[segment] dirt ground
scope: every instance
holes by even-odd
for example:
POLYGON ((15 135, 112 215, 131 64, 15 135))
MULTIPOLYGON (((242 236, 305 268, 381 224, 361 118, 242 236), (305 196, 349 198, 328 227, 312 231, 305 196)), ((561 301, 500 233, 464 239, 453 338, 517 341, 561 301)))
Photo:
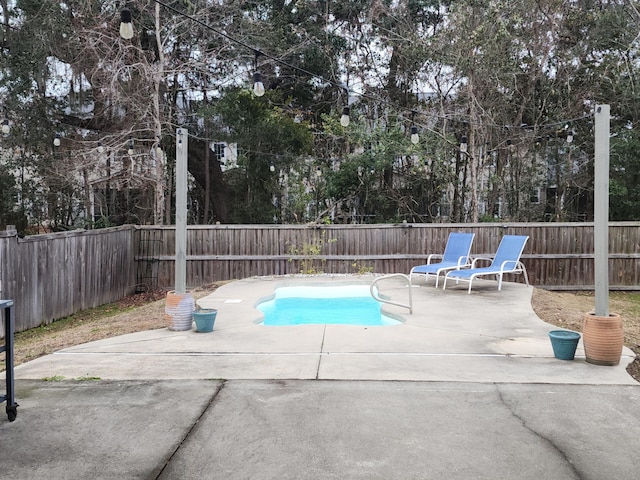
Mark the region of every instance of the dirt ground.
MULTIPOLYGON (((595 309, 595 298, 593 292, 554 292, 535 288, 532 297, 532 306, 536 314, 547 323, 566 329, 581 332, 584 314, 595 309)), ((609 311, 620 314, 623 319, 625 335, 625 345, 633 350, 637 356, 635 360, 626 370, 640 383, 640 293, 634 292, 611 292, 609 299, 609 311)))
MULTIPOLYGON (((92 341, 133 332, 167 327, 168 323, 164 317, 165 291, 158 291, 133 295, 116 303, 79 313, 69 318, 52 324, 16 334, 13 364, 17 365, 64 348, 92 341)), ((536 288, 533 293, 532 302, 533 309, 542 320, 559 327, 581 332, 584 313, 594 310, 595 300, 592 292, 553 292, 536 288)), ((609 310, 620 314, 623 318, 625 331, 625 345, 632 349, 636 354, 640 354, 640 293, 613 292, 610 296, 609 310)), ((216 289, 219 285, 213 284, 193 290, 193 296, 197 299, 203 297, 216 289)), ((640 355, 628 368, 629 373, 640 382, 640 355)), ((4 370, 4 355, 0 361, 0 370, 4 370)))

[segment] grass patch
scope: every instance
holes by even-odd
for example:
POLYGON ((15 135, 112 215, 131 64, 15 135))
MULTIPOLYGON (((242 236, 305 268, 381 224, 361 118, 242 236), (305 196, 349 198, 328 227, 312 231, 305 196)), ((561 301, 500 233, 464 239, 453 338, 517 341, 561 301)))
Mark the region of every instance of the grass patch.
MULTIPOLYGON (((166 327, 166 321, 164 317, 164 301, 167 292, 162 289, 130 295, 116 302, 81 311, 60 320, 14 334, 14 365, 16 366, 62 349, 89 342, 129 333, 166 327)), ((212 283, 193 290, 194 298, 199 298, 209 293, 225 282, 212 283)), ((5 356, 0 354, 0 372, 5 370, 5 356)))
POLYGON ((81 311, 67 317, 57 320, 52 323, 33 328, 25 331, 19 332, 14 335, 15 342, 26 341, 33 340, 45 336, 49 336, 89 323, 98 321, 127 312, 131 311, 136 307, 132 306, 122 306, 118 303, 112 303, 81 311))

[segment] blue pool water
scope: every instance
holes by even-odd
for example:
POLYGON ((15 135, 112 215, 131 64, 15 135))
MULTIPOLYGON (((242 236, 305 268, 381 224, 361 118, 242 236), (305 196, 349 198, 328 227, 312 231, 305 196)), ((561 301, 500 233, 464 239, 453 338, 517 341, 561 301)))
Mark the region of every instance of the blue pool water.
POLYGON ((273 299, 259 303, 256 308, 264 313, 263 325, 272 326, 283 326, 307 324, 333 324, 375 326, 396 325, 402 323, 381 313, 381 303, 372 298, 368 285, 343 285, 341 286, 325 286, 283 287, 277 288, 273 299))

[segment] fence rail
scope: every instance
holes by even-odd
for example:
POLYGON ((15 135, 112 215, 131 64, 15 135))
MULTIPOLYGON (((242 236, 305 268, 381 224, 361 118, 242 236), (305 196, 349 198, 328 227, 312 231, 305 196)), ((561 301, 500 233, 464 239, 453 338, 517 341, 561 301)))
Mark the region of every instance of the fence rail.
MULTIPOLYGON (((484 223, 478 224, 317 225, 212 225, 188 227, 187 284, 195 286, 218 280, 226 280, 261 275, 280 275, 298 273, 360 273, 369 271, 382 274, 407 272, 430 253, 443 252, 450 231, 463 231, 476 233, 471 255, 493 254, 504 234, 526 235, 530 237, 522 257, 532 284, 558 290, 592 290, 594 286, 594 268, 593 223, 510 223, 504 224, 484 223)), ((640 290, 640 222, 613 222, 609 226, 610 248, 609 261, 611 290, 640 290)), ((175 240, 173 227, 136 227, 136 236, 153 237, 160 247, 155 255, 136 255, 137 263, 153 270, 159 286, 168 288, 173 284, 175 240)))
MULTIPOLYGON (((450 231, 475 232, 472 255, 493 254, 504 234, 529 235, 529 239, 522 258, 533 285, 556 290, 593 290, 594 284, 593 223, 484 223, 471 224, 323 225, 208 225, 188 227, 187 264, 187 285, 198 286, 217 281, 249 277, 303 273, 407 273, 414 266, 425 261, 428 253, 442 253, 450 231)), ((100 230, 67 232, 19 238, 14 230, 0 232, 0 299, 14 299, 16 311, 16 332, 32 328, 72 314, 77 311, 116 301, 140 288, 172 288, 174 281, 175 246, 175 226, 124 226, 100 230)), ((640 290, 640 222, 612 222, 609 226, 609 284, 611 290, 640 290)))

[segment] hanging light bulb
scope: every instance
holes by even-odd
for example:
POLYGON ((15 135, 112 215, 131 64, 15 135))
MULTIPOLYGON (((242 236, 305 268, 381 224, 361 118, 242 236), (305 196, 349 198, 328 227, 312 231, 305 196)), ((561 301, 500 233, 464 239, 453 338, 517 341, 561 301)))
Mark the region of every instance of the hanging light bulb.
POLYGON ((574 138, 574 131, 572 130, 571 129, 568 133, 566 140, 567 143, 572 143, 574 138))
POLYGON ((322 171, 320 166, 318 166, 316 170, 316 175, 317 177, 321 177, 322 175, 322 171))
POLYGON ((348 107, 344 107, 343 110, 342 115, 340 119, 340 124, 344 127, 345 127, 349 126, 350 122, 350 108, 348 107))
POLYGON ((466 153, 468 145, 467 144, 467 139, 466 135, 464 135, 461 137, 460 150, 462 153, 466 153))
POLYGON ((411 128, 411 137, 410 137, 412 145, 413 144, 418 144, 419 142, 418 128, 414 125, 411 128))
POLYGON ((258 57, 263 54, 257 50, 254 51, 255 56, 254 60, 253 91, 255 96, 261 97, 265 94, 265 90, 264 85, 262 81, 262 76, 258 69, 258 57))
POLYGON ((275 166, 272 164, 271 163, 269 168, 270 172, 275 172, 275 166))
POLYGON ((56 134, 54 138, 53 143, 54 147, 59 147, 61 144, 61 138, 59 134, 56 134))
POLYGON ((152 146, 152 154, 155 155, 156 160, 157 159, 162 159, 163 151, 161 146, 161 142, 160 137, 156 137, 156 141, 155 142, 152 146))
POLYGON ((129 155, 133 155, 134 153, 134 140, 132 139, 131 138, 129 144, 128 153, 129 155))
POLYGON ((102 143, 103 142, 98 142, 97 147, 98 154, 99 153, 104 153, 104 147, 102 143))
POLYGON ((2 123, 1 130, 3 134, 7 134, 10 132, 11 128, 9 122, 10 121, 6 118, 5 118, 2 123))
POLYGON ((265 89, 264 85, 262 81, 262 77, 260 72, 255 72, 253 76, 253 80, 254 82, 253 87, 253 91, 254 95, 258 97, 262 97, 265 93, 265 89))
POLYGON ((131 11, 126 7, 121 10, 120 36, 124 39, 128 40, 132 39, 134 35, 134 31, 133 31, 131 11))

